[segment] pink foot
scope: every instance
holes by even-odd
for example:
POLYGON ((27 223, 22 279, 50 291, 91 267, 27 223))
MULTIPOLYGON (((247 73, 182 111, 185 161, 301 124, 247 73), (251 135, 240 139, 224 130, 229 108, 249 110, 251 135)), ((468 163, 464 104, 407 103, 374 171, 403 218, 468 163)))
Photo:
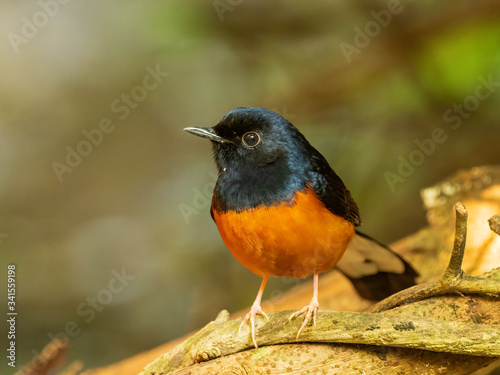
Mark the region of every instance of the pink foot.
POLYGON ((260 315, 264 316, 269 322, 269 319, 265 313, 261 308, 260 303, 256 304, 254 303, 251 308, 249 314, 248 312, 240 325, 239 330, 240 333, 245 323, 250 322, 252 340, 255 347, 256 348, 258 348, 257 341, 256 343, 255 324, 255 319, 256 315, 260 315))
POLYGON ((296 312, 290 316, 289 320, 291 320, 305 313, 306 315, 300 329, 299 330, 297 335, 296 337, 297 339, 304 328, 305 328, 310 321, 312 316, 314 325, 316 325, 316 315, 319 305, 318 299, 314 296, 309 305, 306 306, 300 310, 296 312))

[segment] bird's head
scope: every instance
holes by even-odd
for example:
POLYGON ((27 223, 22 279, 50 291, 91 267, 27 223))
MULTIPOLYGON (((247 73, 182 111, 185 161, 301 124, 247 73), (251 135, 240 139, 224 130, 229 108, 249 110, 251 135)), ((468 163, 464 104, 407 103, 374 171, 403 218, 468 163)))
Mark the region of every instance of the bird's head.
POLYGON ((217 125, 211 128, 193 127, 183 129, 192 134, 206 138, 212 141, 215 159, 219 169, 239 167, 248 169, 264 167, 277 162, 286 163, 292 154, 299 152, 303 148, 302 143, 307 141, 292 124, 280 115, 268 109, 251 107, 239 107, 226 114, 217 125))

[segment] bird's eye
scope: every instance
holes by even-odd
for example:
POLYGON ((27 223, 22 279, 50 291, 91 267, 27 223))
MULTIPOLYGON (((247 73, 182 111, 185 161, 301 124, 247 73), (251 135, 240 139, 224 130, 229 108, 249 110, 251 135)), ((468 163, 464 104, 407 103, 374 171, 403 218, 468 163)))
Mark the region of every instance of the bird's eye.
POLYGON ((261 141, 261 137, 260 136, 257 132, 252 131, 245 133, 242 137, 242 141, 245 146, 252 148, 256 147, 261 141))

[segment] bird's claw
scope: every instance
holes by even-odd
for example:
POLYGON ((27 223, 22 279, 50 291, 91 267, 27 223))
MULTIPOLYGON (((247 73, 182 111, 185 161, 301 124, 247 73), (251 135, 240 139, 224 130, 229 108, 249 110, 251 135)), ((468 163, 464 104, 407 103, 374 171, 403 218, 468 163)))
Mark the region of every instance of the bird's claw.
POLYGON ((241 331, 244 325, 248 322, 250 322, 251 334, 253 343, 256 349, 258 347, 256 340, 255 325, 255 319, 256 315, 261 315, 263 316, 269 321, 268 317, 259 304, 259 305, 252 305, 251 309, 250 310, 246 315, 239 327, 239 333, 241 333, 241 331))
POLYGON ((294 313, 290 316, 289 321, 290 321, 303 314, 306 314, 303 322, 297 334, 296 338, 298 339, 300 334, 310 321, 312 316, 313 322, 313 324, 316 325, 316 315, 319 305, 318 301, 313 299, 310 304, 306 306, 300 310, 294 313))

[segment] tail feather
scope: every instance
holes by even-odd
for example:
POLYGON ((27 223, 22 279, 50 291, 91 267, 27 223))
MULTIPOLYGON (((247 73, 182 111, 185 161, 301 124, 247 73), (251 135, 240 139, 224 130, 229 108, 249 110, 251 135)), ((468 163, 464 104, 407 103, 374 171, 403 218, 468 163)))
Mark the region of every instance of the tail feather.
POLYGON ((363 298, 371 300, 381 300, 399 291, 407 288, 416 284, 416 278, 419 274, 404 259, 388 247, 384 245, 372 238, 356 230, 356 235, 348 248, 341 261, 337 264, 337 268, 346 276, 349 278, 358 292, 363 298))

